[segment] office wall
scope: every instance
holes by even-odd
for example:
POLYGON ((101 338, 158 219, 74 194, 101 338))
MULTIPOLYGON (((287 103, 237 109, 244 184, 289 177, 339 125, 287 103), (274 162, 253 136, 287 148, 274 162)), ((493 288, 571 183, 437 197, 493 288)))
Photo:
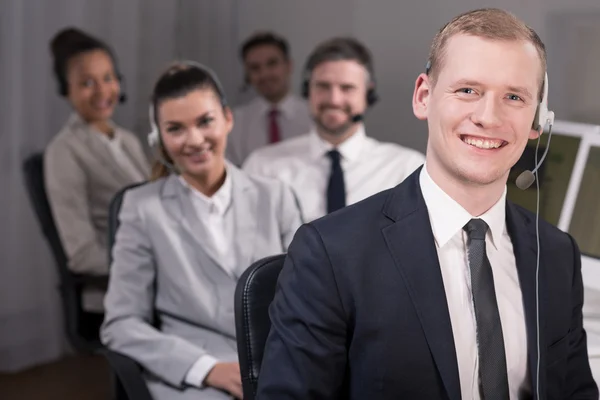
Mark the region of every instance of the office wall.
MULTIPOLYGON (((352 34, 365 42, 373 51, 378 85, 382 100, 367 117, 368 134, 380 139, 398 142, 424 151, 426 143, 426 125, 412 115, 411 101, 415 78, 424 68, 430 42, 437 30, 455 15, 470 9, 488 6, 501 7, 516 14, 533 27, 547 43, 549 55, 550 93, 550 104, 557 114, 557 119, 576 118, 579 110, 573 110, 573 104, 563 93, 572 83, 573 73, 584 69, 577 63, 587 52, 587 46, 600 46, 584 34, 584 43, 579 53, 570 52, 567 57, 565 48, 552 47, 553 43, 560 44, 560 37, 564 30, 556 25, 570 15, 577 17, 600 12, 600 2, 596 0, 452 0, 421 0, 414 2, 402 2, 394 0, 334 0, 328 1, 308 0, 291 5, 275 0, 256 0, 241 3, 240 13, 243 17, 238 30, 242 38, 257 29, 268 28, 276 30, 289 39, 298 68, 294 76, 295 88, 299 86, 301 64, 315 44, 331 35, 352 34), (576 65, 570 71, 560 62, 566 58, 576 65), (311 27, 307 29, 309 20, 311 27)), ((580 91, 589 90, 591 98, 597 98, 588 88, 594 85, 578 85, 580 91)), ((587 110, 586 115, 594 114, 596 108, 592 106, 592 111, 587 110)), ((596 86, 600 86, 600 78, 595 78, 596 86)))

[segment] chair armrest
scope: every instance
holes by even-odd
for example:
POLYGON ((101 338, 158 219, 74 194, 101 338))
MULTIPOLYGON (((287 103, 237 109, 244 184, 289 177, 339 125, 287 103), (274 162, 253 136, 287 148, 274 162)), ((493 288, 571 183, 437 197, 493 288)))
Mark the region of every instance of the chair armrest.
POLYGON ((142 400, 152 400, 150 393, 142 375, 142 369, 134 360, 122 354, 113 351, 103 347, 99 352, 104 355, 108 363, 116 378, 115 387, 115 391, 123 390, 129 399, 142 400))
POLYGON ((78 286, 89 286, 101 289, 107 289, 109 279, 108 275, 98 275, 100 276, 95 275, 77 274, 72 274, 71 276, 74 284, 78 286))

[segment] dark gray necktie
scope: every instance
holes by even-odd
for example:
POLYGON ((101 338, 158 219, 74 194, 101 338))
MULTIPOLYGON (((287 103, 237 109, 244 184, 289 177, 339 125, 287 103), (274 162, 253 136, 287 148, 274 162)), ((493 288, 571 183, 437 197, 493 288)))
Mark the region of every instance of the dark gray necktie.
POLYGON ((480 219, 472 219, 465 225, 464 229, 468 234, 468 258, 471 274, 471 283, 477 330, 477 338, 479 362, 479 386, 482 400, 509 400, 509 392, 505 351, 502 328, 495 291, 492 270, 486 252, 485 236, 488 229, 486 222, 480 219))
POLYGON ((341 165, 341 155, 338 150, 333 149, 326 154, 331 159, 331 170, 327 190, 327 213, 331 213, 346 206, 346 197, 344 175, 341 165))

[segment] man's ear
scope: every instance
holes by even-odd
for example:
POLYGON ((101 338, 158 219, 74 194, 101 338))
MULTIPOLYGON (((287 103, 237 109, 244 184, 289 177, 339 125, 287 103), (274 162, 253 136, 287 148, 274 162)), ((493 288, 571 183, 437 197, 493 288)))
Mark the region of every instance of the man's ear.
POLYGON ((531 129, 530 131, 529 138, 530 140, 537 139, 541 134, 542 133, 534 129, 531 129))
POLYGON ((412 103, 413 107, 413 112, 416 117, 421 120, 426 120, 428 115, 428 103, 430 99, 431 89, 429 77, 425 73, 421 73, 417 78, 415 84, 412 103))

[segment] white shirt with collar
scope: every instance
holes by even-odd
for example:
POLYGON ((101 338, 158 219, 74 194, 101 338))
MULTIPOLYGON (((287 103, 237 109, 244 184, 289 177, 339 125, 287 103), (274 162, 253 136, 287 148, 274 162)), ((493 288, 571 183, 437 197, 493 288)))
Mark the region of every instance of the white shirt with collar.
MULTIPOLYGON (((325 154, 335 147, 321 138, 314 129, 307 134, 257 150, 248 158, 243 168, 248 173, 277 178, 290 186, 298 199, 304 221, 309 222, 325 215, 327 208, 326 194, 331 168, 331 159, 325 154)), ((362 123, 356 133, 336 148, 341 154, 341 164, 344 175, 346 194, 346 205, 353 204, 379 192, 393 187, 400 183, 420 166, 424 163, 424 156, 415 150, 403 147, 397 144, 380 142, 367 136, 362 123)))
POLYGON ((442 190, 432 179, 428 173, 425 164, 420 174, 420 186, 428 211, 439 260, 449 311, 456 351, 462 399, 479 400, 478 377, 478 355, 476 335, 476 322, 473 305, 469 267, 467 253, 467 234, 462 228, 473 218, 482 218, 489 227, 486 237, 486 251, 492 269, 497 300, 502 327, 506 357, 510 400, 523 398, 525 393, 531 393, 530 376, 527 366, 528 354, 525 319, 520 286, 512 242, 506 227, 506 189, 496 204, 481 216, 474 217, 442 190))
MULTIPOLYGON (((233 245, 233 239, 235 235, 235 227, 234 214, 232 210, 232 181, 228 173, 223 184, 212 197, 208 197, 191 186, 180 176, 180 181, 189 191, 190 199, 200 221, 206 230, 211 241, 206 243, 206 246, 211 246, 220 259, 219 264, 227 274, 233 277, 235 268, 239 263, 239 257, 233 245)), ((194 363, 186 375, 185 382, 192 386, 202 388, 205 378, 219 360, 210 355, 203 355, 194 363)))
POLYGON ((233 109, 234 121, 234 126, 228 137, 227 154, 228 160, 237 166, 241 166, 249 154, 253 151, 269 144, 269 114, 271 109, 275 107, 279 110, 277 120, 282 141, 304 134, 312 127, 312 120, 305 100, 289 93, 276 107, 260 96, 243 105, 233 109))

